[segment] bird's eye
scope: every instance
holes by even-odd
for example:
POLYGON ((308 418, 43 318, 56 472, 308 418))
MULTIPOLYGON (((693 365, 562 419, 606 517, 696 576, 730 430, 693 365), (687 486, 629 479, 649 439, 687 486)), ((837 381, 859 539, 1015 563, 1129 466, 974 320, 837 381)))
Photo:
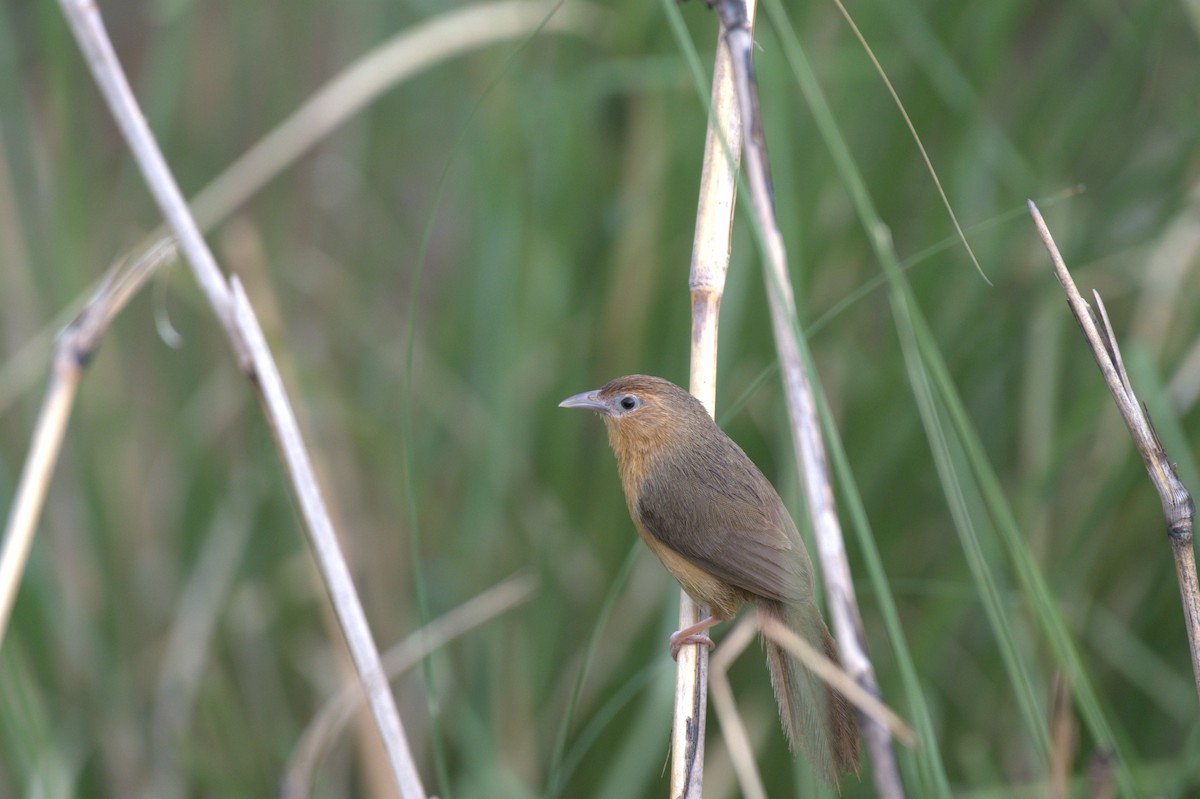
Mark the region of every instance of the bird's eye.
POLYGON ((640 401, 635 397, 631 395, 624 395, 619 402, 621 408, 627 411, 631 411, 640 405, 640 401))

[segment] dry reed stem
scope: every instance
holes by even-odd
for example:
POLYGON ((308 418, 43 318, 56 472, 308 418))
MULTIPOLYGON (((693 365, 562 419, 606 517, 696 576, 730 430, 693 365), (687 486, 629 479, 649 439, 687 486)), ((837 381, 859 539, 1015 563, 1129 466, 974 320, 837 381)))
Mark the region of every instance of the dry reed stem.
POLYGON ((1118 344, 1099 293, 1092 291, 1104 330, 1099 329, 1095 315, 1078 290, 1040 212, 1032 201, 1028 201, 1028 207, 1038 232, 1051 258, 1056 276, 1066 295, 1069 306, 1091 350, 1103 377, 1140 454, 1149 476, 1159 495, 1175 562, 1197 692, 1200 697, 1200 597, 1193 544, 1193 523, 1195 510, 1192 498, 1176 472, 1143 406, 1134 393, 1122 361, 1118 344))
MULTIPOLYGON (((711 99, 712 112, 708 122, 702 165, 689 285, 692 307, 692 322, 689 388, 711 415, 715 415, 719 312, 728 266, 742 132, 729 52, 720 44, 724 36, 723 26, 718 36, 711 99)), ((700 645, 682 646, 677 657, 675 702, 671 743, 672 758, 670 796, 674 799, 698 799, 702 795, 708 678, 708 650, 700 645)), ((680 591, 680 630, 700 621, 700 609, 686 591, 680 591)))
MULTIPOLYGON (((527 576, 515 576, 485 591, 411 634, 383 654, 383 665, 389 679, 395 679, 406 672, 430 654, 477 627, 529 600, 536 590, 536 582, 527 576)), ((280 795, 286 799, 298 799, 309 795, 313 776, 321 759, 359 708, 363 697, 356 683, 342 685, 322 706, 310 720, 293 749, 281 780, 280 795)))
MULTIPOLYGON (((879 689, 867 651, 836 508, 815 403, 800 350, 796 306, 790 282, 785 247, 775 214, 767 153, 753 64, 753 41, 744 0, 708 0, 718 11, 726 30, 725 41, 732 57, 742 118, 746 120, 745 161, 753 211, 766 252, 768 269, 765 274, 774 336, 784 382, 796 456, 801 468, 804 490, 822 568, 830 613, 846 670, 866 693, 879 696, 879 689)), ((879 795, 891 799, 905 796, 888 729, 869 716, 861 715, 862 727, 879 795)))
POLYGON ((721 728, 744 799, 766 799, 767 795, 755 761, 754 752, 746 729, 737 708, 727 674, 728 669, 752 641, 756 629, 753 617, 747 616, 742 618, 734 628, 724 636, 719 647, 711 657, 710 681, 713 703, 721 723, 721 728))
MULTIPOLYGON (((124 271, 118 268, 113 270, 92 299, 57 338, 46 395, 41 407, 8 520, 0 553, 0 645, 4 639, 12 608, 21 580, 83 372, 113 320, 130 297, 129 282, 118 278, 124 271)), ((159 246, 149 251, 130 268, 150 272, 160 264, 176 257, 172 246, 159 246)))
POLYGON ((89 0, 60 0, 60 4, 87 62, 147 184, 242 365, 253 370, 250 375, 258 389, 306 521, 313 549, 371 706, 397 786, 403 799, 424 799, 425 795, 389 688, 360 603, 321 496, 291 408, 250 304, 237 281, 227 284, 199 230, 134 97, 105 30, 97 6, 89 0))
POLYGON ((880 700, 876 694, 866 690, 838 664, 828 658, 802 637, 777 620, 762 614, 758 614, 758 623, 764 635, 786 649, 802 663, 829 685, 841 693, 864 715, 879 725, 884 727, 895 737, 910 748, 917 745, 916 733, 903 719, 880 700))
POLYGON ((13 503, 8 517, 0 559, 0 644, 3 638, 28 557, 40 515, 77 392, 82 366, 71 351, 60 349, 55 354, 47 393, 40 410, 13 503))

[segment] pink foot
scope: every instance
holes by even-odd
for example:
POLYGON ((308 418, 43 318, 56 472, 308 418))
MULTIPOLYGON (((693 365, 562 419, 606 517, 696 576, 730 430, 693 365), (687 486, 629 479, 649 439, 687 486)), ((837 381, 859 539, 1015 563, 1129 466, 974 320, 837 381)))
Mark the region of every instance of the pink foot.
POLYGON ((704 644, 711 650, 716 646, 713 641, 707 634, 701 633, 687 633, 685 629, 671 633, 669 644, 670 653, 673 659, 677 660, 680 649, 684 646, 692 644, 704 644))
POLYGON ((711 650, 715 645, 709 636, 703 633, 709 628, 720 622, 719 618, 709 615, 695 624, 681 629, 671 634, 669 648, 673 659, 677 660, 679 651, 683 646, 691 644, 705 644, 711 650))

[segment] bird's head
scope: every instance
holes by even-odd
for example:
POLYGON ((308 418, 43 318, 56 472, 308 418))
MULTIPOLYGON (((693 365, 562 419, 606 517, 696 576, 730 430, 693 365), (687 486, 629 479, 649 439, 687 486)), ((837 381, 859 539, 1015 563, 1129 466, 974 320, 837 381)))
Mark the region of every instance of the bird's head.
POLYGON ((599 413, 605 422, 610 441, 619 461, 624 465, 629 461, 644 461, 670 449, 682 442, 688 433, 714 425, 703 405, 687 391, 664 379, 645 375, 631 375, 615 379, 598 389, 569 397, 560 403, 560 407, 587 409, 599 413))

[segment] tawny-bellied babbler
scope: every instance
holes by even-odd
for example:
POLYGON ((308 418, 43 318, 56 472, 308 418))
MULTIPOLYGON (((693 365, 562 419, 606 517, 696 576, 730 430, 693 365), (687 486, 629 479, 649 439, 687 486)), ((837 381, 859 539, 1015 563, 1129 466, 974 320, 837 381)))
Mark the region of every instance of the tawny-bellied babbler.
MULTIPOLYGON (((693 599, 709 610, 709 617, 670 636, 672 657, 687 643, 713 644, 703 631, 731 617, 743 603, 753 602, 759 612, 776 618, 836 662, 838 649, 815 604, 811 561, 794 524, 773 486, 741 449, 716 424, 699 401, 683 389, 658 377, 634 375, 615 379, 599 389, 568 397, 560 406, 592 410, 603 416, 632 519, 640 536, 693 599)), ((858 768, 858 733, 851 706, 841 694, 833 690, 783 648, 766 639, 767 660, 783 726, 791 749, 803 749, 819 776, 836 785, 841 774, 858 768)))

